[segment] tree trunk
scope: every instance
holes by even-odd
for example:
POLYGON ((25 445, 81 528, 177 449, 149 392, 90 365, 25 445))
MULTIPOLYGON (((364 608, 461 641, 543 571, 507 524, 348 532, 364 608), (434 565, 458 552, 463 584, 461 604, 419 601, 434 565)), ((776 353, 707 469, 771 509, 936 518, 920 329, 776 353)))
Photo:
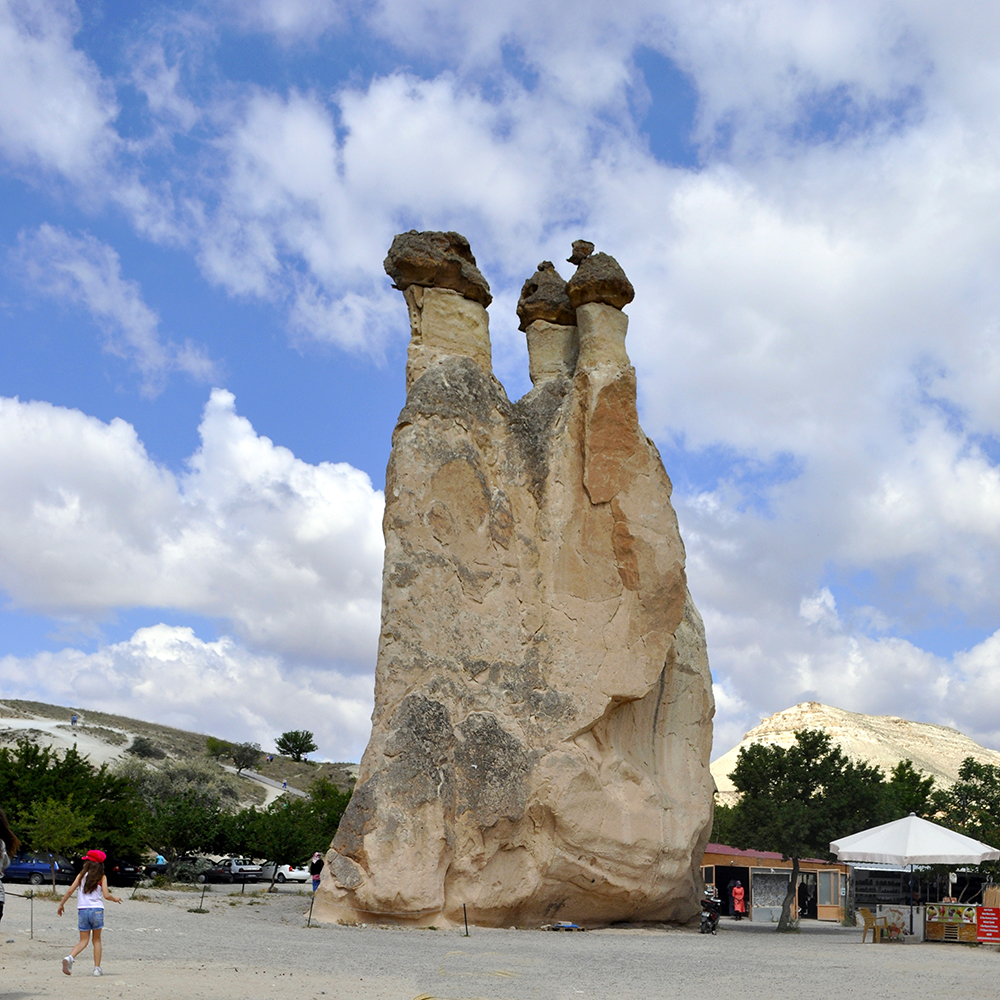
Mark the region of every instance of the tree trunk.
POLYGON ((788 888, 782 906, 781 915, 776 930, 780 932, 794 930, 792 915, 792 906, 796 896, 799 873, 799 860, 796 856, 792 861, 792 870, 788 888))

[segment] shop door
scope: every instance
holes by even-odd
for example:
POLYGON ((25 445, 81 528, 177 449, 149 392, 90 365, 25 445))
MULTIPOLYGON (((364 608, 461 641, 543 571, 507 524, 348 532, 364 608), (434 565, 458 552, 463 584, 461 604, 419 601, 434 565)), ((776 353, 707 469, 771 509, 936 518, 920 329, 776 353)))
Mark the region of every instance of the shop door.
POLYGON ((818 883, 817 890, 817 918, 821 920, 839 921, 843 918, 841 891, 842 884, 842 876, 840 872, 834 871, 822 871, 817 874, 818 883))
POLYGON ((722 914, 727 915, 733 915, 732 889, 738 880, 744 888, 745 917, 749 919, 751 912, 750 868, 746 867, 726 866, 716 866, 716 887, 722 902, 722 914))
POLYGON ((797 894, 797 899, 799 919, 817 919, 817 880, 815 872, 802 872, 800 878, 797 894))

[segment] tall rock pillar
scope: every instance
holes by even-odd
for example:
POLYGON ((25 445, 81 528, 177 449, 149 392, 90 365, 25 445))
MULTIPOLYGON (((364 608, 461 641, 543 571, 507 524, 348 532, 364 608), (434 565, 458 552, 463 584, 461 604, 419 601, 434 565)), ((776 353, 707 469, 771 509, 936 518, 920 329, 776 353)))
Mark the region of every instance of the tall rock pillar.
POLYGON ((635 374, 624 348, 633 289, 616 261, 579 240, 570 261, 579 267, 567 283, 548 261, 525 284, 517 311, 528 340, 532 391, 513 405, 491 372, 487 314, 490 293, 464 238, 454 233, 409 233, 396 237, 385 266, 409 306, 412 335, 407 367, 407 399, 396 426, 387 473, 382 617, 372 730, 352 799, 332 845, 315 910, 320 919, 445 925, 463 918, 485 925, 531 924, 565 919, 584 924, 647 920, 687 920, 698 911, 698 868, 711 823, 713 783, 708 769, 714 708, 702 622, 687 592, 682 545, 670 499, 671 485, 657 451, 637 423, 635 374))

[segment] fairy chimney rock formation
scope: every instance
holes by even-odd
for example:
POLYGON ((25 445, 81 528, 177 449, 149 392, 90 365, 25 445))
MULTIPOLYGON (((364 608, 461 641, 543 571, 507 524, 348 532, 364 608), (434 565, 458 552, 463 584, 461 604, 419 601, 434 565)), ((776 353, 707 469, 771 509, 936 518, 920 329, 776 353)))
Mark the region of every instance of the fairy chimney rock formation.
POLYGON ((548 260, 525 282, 517 312, 528 342, 532 391, 513 404, 492 374, 486 306, 491 297, 466 240, 455 233, 410 233, 395 238, 385 268, 406 298, 411 324, 406 401, 395 430, 386 479, 383 603, 372 730, 353 796, 334 839, 315 906, 320 919, 444 926, 463 918, 484 925, 689 919, 698 910, 699 864, 711 823, 713 781, 708 768, 714 708, 702 621, 687 592, 683 550, 663 463, 637 422, 635 377, 625 347, 632 287, 617 261, 582 240, 573 244, 574 275, 566 283, 548 260))

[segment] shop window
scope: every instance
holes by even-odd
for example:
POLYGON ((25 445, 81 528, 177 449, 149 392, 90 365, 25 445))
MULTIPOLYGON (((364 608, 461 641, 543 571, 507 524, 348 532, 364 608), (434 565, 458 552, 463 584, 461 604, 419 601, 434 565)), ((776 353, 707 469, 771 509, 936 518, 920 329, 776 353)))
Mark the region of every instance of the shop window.
POLYGON ((839 905, 840 901, 839 896, 839 872, 818 872, 818 905, 823 906, 839 905))

